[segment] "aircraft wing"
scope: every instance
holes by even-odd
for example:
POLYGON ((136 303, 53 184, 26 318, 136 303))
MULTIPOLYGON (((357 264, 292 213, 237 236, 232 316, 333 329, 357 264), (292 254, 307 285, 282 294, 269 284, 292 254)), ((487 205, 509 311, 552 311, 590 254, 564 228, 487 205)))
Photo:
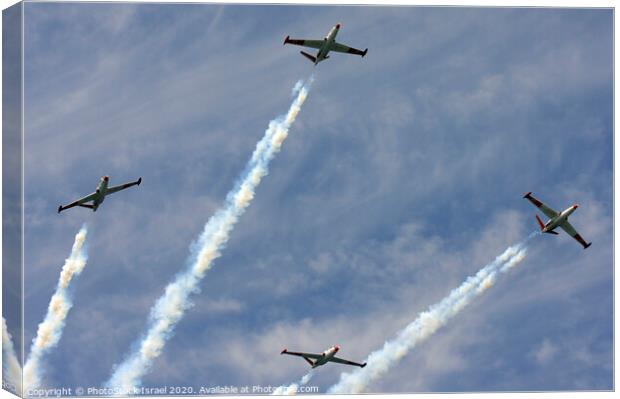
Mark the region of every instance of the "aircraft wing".
POLYGON ((136 181, 127 183, 115 186, 109 187, 108 187, 106 191, 106 195, 112 194, 116 192, 120 191, 135 185, 139 185, 141 182, 141 177, 136 181))
POLYGON ((285 39, 284 44, 290 44, 319 49, 324 45, 325 41, 323 40, 317 40, 295 39, 291 39, 287 36, 285 39))
POLYGON ((366 362, 362 364, 347 360, 336 357, 332 357, 329 361, 332 362, 349 365, 361 367, 362 368, 366 366, 366 362))
POLYGON ((62 210, 65 210, 76 206, 80 206, 91 207, 83 205, 87 202, 94 200, 97 195, 96 191, 95 193, 90 194, 75 201, 67 205, 63 206, 59 206, 58 210, 59 214, 62 210))
POLYGON ((565 232, 571 236, 577 241, 584 247, 584 249, 589 247, 592 243, 586 243, 586 242, 568 221, 563 222, 565 223, 560 224, 560 226, 565 232))
POLYGON ((335 42, 331 50, 336 52, 352 54, 361 55, 362 57, 366 55, 368 49, 365 49, 364 51, 347 46, 343 44, 335 42))
POLYGON ((285 349, 280 353, 282 354, 286 354, 296 356, 313 359, 318 359, 323 355, 319 354, 310 353, 298 352, 292 352, 285 349))
POLYGON ((524 198, 526 198, 533 204, 541 210, 547 217, 552 218, 556 217, 558 214, 558 212, 549 207, 531 195, 531 192, 530 192, 526 194, 525 193, 524 198))

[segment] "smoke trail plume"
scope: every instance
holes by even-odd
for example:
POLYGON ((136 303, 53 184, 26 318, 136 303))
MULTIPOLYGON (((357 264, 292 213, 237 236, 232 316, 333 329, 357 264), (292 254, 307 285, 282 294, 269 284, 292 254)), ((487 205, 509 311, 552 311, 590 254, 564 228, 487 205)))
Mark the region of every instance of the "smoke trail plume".
POLYGON ((2 317, 2 339, 3 361, 2 369, 4 380, 10 387, 14 388, 16 394, 21 396, 22 369, 14 348, 12 338, 7 329, 6 320, 2 317))
POLYGON ((258 143, 240 178, 227 196, 224 205, 207 222, 201 235, 193 245, 188 266, 165 288, 164 294, 160 297, 151 310, 147 329, 135 348, 123 362, 116 368, 106 385, 120 392, 130 392, 141 384, 141 379, 150 367, 154 359, 160 355, 166 342, 172 334, 175 326, 183 316, 185 311, 192 305, 188 297, 199 290, 199 284, 205 274, 212 266, 212 262, 221 255, 221 250, 225 247, 232 229, 251 202, 255 194, 255 190, 263 177, 267 175, 269 163, 279 151, 308 94, 312 78, 307 82, 298 82, 294 90, 295 97, 286 115, 271 121, 263 137, 258 143))
POLYGON ((41 361, 44 355, 57 345, 61 337, 67 315, 72 306, 71 300, 68 289, 73 278, 81 274, 86 265, 87 260, 86 247, 87 227, 85 224, 76 235, 70 256, 66 260, 62 268, 56 290, 49 303, 47 313, 43 322, 39 324, 36 336, 33 340, 30 353, 24 367, 24 390, 40 387, 42 378, 42 372, 41 361))
POLYGON ((297 382, 293 383, 288 386, 281 386, 276 389, 271 395, 296 395, 300 386, 308 384, 311 379, 313 375, 313 371, 311 370, 305 375, 297 382))
POLYGON ((419 343, 429 337, 456 315, 476 297, 483 293, 494 284, 499 273, 506 272, 523 260, 527 252, 526 243, 538 232, 532 234, 522 242, 508 248, 492 262, 481 269, 473 276, 468 277, 464 282, 441 301, 433 305, 426 311, 419 314, 417 318, 400 332, 395 339, 386 342, 382 348, 371 353, 366 360, 367 364, 365 368, 349 373, 342 373, 339 382, 329 389, 327 393, 345 393, 352 394, 361 392, 373 381, 384 375, 413 348, 419 343))

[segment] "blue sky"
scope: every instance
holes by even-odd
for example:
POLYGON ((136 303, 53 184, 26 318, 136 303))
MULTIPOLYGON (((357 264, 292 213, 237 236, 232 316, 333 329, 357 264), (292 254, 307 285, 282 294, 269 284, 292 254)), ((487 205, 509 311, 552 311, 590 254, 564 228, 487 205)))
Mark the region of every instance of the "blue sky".
MULTIPOLYGON (((3 133, 2 137, 3 149, 3 238, 3 248, 2 261, 4 265, 15 265, 15 267, 2 267, 2 279, 12 283, 3 285, 2 293, 3 317, 7 323, 17 329, 21 324, 21 312, 17 311, 21 307, 22 289, 21 284, 15 282, 21 281, 21 272, 19 256, 21 246, 20 239, 21 226, 20 221, 21 208, 20 167, 21 161, 20 152, 13 150, 21 147, 21 115, 19 111, 22 103, 21 94, 21 69, 19 63, 21 44, 21 26, 20 9, 13 7, 3 12, 3 101, 3 133)), ((20 334, 13 333, 13 343, 16 351, 21 351, 21 343, 20 334)))
MULTIPOLYGON (((303 361, 278 355, 282 347, 316 352, 338 343, 343 357, 360 360, 494 257, 535 229, 534 208, 520 197, 529 190, 556 209, 581 204, 570 221, 593 246, 585 251, 567 235, 538 237, 531 246, 527 259, 438 333, 407 356, 389 375, 373 384, 370 392, 494 391, 499 390, 595 390, 612 388, 612 270, 612 11, 558 9, 172 5, 26 3, 25 10, 26 342, 30 342, 42 318, 74 236, 83 222, 90 223, 89 264, 74 288, 74 304, 60 346, 48 357, 48 386, 97 386, 104 382, 144 329, 150 307, 187 260, 189 245, 224 199, 271 119, 287 111, 294 82, 315 73, 316 82, 290 135, 223 254, 202 283, 202 290, 143 384, 148 385, 277 385, 296 381, 307 369, 303 361), (369 51, 365 59, 337 54, 315 68, 292 46, 282 46, 283 37, 318 38, 338 22, 343 23, 338 41, 369 51), (104 173, 115 184, 143 176, 143 185, 108 199, 96 213, 77 208, 57 216, 56 206, 92 191, 104 173)), ((332 365, 320 369, 313 380, 324 392, 347 367, 332 365)))

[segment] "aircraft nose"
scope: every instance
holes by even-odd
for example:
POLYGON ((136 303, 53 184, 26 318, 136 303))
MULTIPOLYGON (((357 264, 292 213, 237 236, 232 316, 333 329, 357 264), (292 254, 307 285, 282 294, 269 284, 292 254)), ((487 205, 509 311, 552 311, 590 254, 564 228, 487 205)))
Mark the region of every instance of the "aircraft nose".
POLYGON ((574 204, 573 207, 575 209, 576 209, 580 206, 578 204, 574 204))
POLYGON ((109 178, 108 176, 104 176, 103 178, 106 182, 110 179, 109 178))
POLYGON ((341 25, 339 22, 337 25, 336 23, 336 29, 340 29, 341 25))
POLYGON ((335 347, 334 347, 336 351, 339 351, 340 347, 339 345, 335 345, 335 347))

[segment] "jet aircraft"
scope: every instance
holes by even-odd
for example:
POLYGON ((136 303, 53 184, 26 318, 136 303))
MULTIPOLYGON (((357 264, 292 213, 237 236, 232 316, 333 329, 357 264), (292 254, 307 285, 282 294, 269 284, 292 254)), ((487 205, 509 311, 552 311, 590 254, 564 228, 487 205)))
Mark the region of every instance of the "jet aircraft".
POLYGON ((567 220, 570 215, 579 207, 575 204, 561 212, 558 212, 552 209, 531 195, 533 193, 529 192, 523 196, 542 211, 546 216, 550 218, 547 223, 543 223, 541 219, 536 214, 536 219, 542 231, 540 232, 557 235, 558 233, 554 230, 558 227, 562 228, 567 233, 580 243, 586 250, 592 243, 587 243, 567 220))
POLYGON ((313 369, 317 367, 321 366, 329 362, 332 362, 361 367, 362 368, 366 366, 366 362, 362 364, 347 360, 336 357, 335 358, 335 354, 340 350, 340 346, 336 345, 332 347, 319 354, 299 352, 291 352, 286 349, 282 350, 281 354, 284 354, 302 357, 310 364, 313 369))
POLYGON ((297 45, 311 48, 318 49, 316 56, 314 56, 303 51, 300 51, 301 54, 310 60, 316 65, 322 61, 329 58, 329 52, 331 51, 365 56, 368 50, 368 49, 362 51, 337 42, 335 40, 342 24, 339 23, 335 25, 323 39, 314 40, 298 39, 290 39, 290 36, 287 36, 284 41, 284 45, 289 44, 297 45))
POLYGON ((110 187, 108 187, 109 180, 109 176, 103 176, 100 181, 95 192, 77 200, 67 205, 62 205, 58 207, 58 213, 64 210, 77 206, 92 209, 94 213, 104 200, 106 196, 125 189, 135 185, 140 185, 142 179, 141 177, 136 181, 110 187), (91 205, 87 203, 92 201, 91 205))

